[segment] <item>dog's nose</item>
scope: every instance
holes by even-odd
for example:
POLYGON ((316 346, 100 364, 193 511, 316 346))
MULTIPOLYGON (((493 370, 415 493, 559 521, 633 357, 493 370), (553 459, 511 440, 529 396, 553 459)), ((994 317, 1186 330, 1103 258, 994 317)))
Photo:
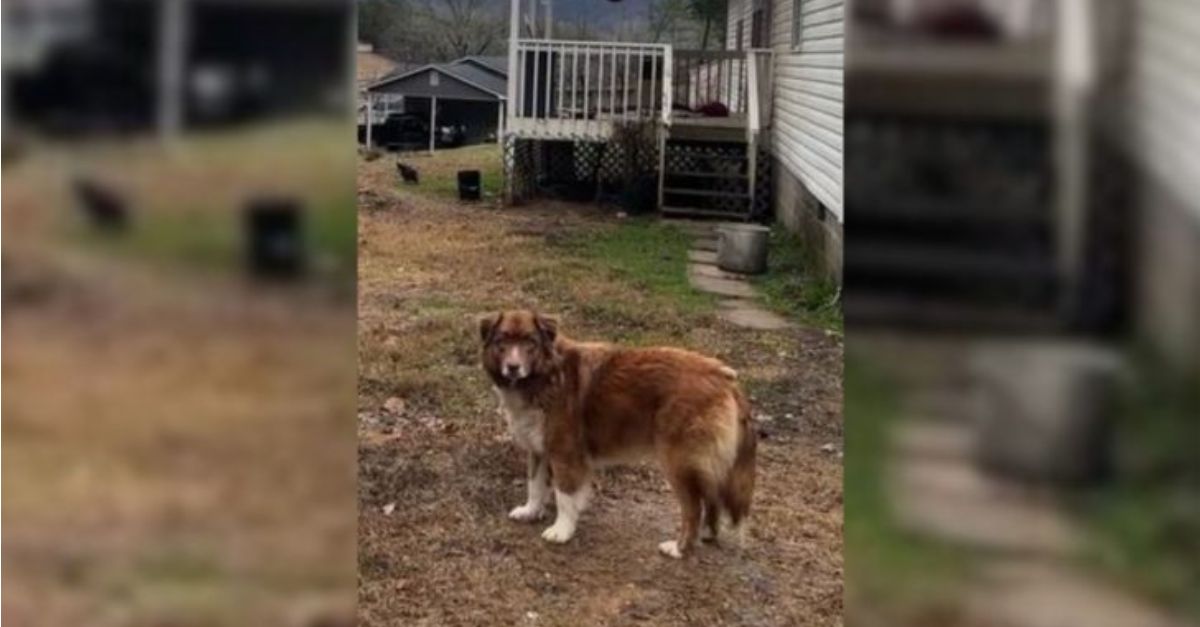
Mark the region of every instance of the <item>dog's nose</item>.
POLYGON ((519 364, 505 364, 504 369, 504 374, 507 376, 515 376, 519 374, 520 368, 519 364))

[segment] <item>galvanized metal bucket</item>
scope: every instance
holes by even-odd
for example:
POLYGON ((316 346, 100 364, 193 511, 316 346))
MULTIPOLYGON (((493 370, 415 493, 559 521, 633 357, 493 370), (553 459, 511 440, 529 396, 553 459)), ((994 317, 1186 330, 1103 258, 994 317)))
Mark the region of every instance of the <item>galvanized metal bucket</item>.
POLYGON ((744 274, 759 274, 766 271, 770 229, 764 226, 751 224, 726 224, 717 228, 718 242, 717 263, 719 268, 726 271, 744 274))

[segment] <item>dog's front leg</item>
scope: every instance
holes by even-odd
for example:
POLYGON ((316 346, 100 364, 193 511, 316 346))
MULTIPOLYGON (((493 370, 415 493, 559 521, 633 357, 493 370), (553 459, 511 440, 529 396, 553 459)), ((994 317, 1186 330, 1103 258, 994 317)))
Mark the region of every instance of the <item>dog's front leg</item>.
POLYGON ((579 516, 588 504, 592 492, 589 472, 586 464, 573 460, 553 460, 552 467, 556 508, 556 518, 554 524, 543 531, 542 536, 547 541, 557 543, 565 543, 573 537, 579 516))
POLYGON ((528 456, 527 481, 527 500, 525 504, 512 509, 508 514, 511 519, 524 522, 531 522, 541 518, 550 494, 549 475, 549 466, 545 456, 540 454, 531 452, 528 456))

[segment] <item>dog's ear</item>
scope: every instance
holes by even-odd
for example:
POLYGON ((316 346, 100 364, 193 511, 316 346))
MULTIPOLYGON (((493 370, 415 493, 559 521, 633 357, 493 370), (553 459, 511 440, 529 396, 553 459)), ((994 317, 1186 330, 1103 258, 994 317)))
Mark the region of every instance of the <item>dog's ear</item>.
POLYGON ((535 314, 535 324, 538 330, 549 343, 553 343, 558 334, 559 322, 559 318, 556 316, 540 314, 535 314))
POLYGON ((503 317, 503 312, 481 316, 478 320, 479 331, 481 340, 486 343, 490 340, 495 329, 500 323, 503 317))

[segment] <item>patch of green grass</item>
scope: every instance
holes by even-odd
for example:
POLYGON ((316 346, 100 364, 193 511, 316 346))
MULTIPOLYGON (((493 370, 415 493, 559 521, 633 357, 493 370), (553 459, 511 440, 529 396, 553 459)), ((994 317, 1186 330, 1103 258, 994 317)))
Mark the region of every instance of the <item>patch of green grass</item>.
MULTIPOLYGON (((422 180, 421 186, 430 193, 438 197, 458 199, 458 192, 457 171, 446 174, 442 174, 431 178, 428 182, 422 180)), ((498 163, 495 168, 480 169, 481 175, 481 194, 484 199, 497 197, 502 192, 503 175, 498 163)))
MULTIPOLYGON (((207 271, 233 272, 244 262, 244 249, 242 213, 224 208, 198 207, 189 210, 147 211, 135 216, 130 230, 123 234, 104 234, 80 227, 74 231, 82 242, 119 255, 207 271)), ((308 204, 303 228, 305 240, 314 259, 332 260, 339 276, 354 272, 357 241, 357 228, 353 197, 346 193, 336 197, 321 199, 308 204)))
POLYGON ((210 553, 189 547, 169 547, 143 556, 138 565, 138 571, 141 578, 161 581, 184 582, 199 582, 217 580, 227 576, 220 565, 210 553))
POLYGON ((128 233, 111 236, 98 234, 76 222, 65 222, 63 236, 138 260, 208 271, 231 272, 240 267, 244 259, 243 208, 248 199, 265 194, 285 195, 297 199, 305 209, 303 230, 313 259, 326 271, 332 264, 339 279, 355 271, 357 239, 355 192, 349 178, 355 163, 345 141, 346 125, 322 120, 299 119, 249 128, 185 135, 170 153, 157 144, 86 144, 79 152, 99 170, 101 180, 109 163, 129 163, 129 172, 121 176, 111 174, 131 206, 131 224, 128 233))
POLYGON ((356 198, 349 190, 346 194, 339 194, 316 203, 306 226, 306 237, 317 254, 329 256, 335 263, 338 273, 354 276, 356 269, 357 247, 357 227, 356 198))
POLYGON ((1079 504, 1079 511, 1092 530, 1093 539, 1087 560, 1149 597, 1200 620, 1200 538, 1200 457, 1195 453, 1200 436, 1200 384, 1194 380, 1171 380, 1170 369, 1139 357, 1136 377, 1126 386, 1116 426, 1117 458, 1114 481, 1089 493, 1079 504))
POLYGON ((687 265, 692 238, 675 227, 662 223, 651 217, 629 219, 611 228, 579 233, 563 238, 557 243, 573 253, 583 256, 593 263, 607 266, 619 278, 651 294, 670 300, 686 314, 709 313, 715 305, 715 297, 693 289, 688 280, 687 265))
POLYGON ((913 536, 900 528, 895 519, 886 480, 889 474, 891 428, 901 417, 899 391, 891 381, 874 369, 860 356, 847 354, 845 368, 845 394, 846 456, 844 472, 845 555, 848 593, 856 603, 871 607, 895 620, 895 624, 918 624, 932 616, 955 611, 953 598, 967 566, 966 556, 951 547, 913 536))
POLYGON ((770 244, 770 260, 768 272, 754 281, 759 288, 768 307, 801 322, 822 328, 841 331, 842 327, 841 300, 840 288, 836 282, 813 271, 814 261, 803 245, 799 236, 777 227, 772 230, 770 244))
POLYGON ((227 270, 234 266, 239 242, 236 225, 223 223, 219 216, 204 210, 178 212, 172 215, 156 214, 136 216, 129 232, 120 234, 97 233, 89 229, 79 228, 77 234, 81 241, 112 253, 155 262, 171 262, 191 267, 212 270, 227 270))
POLYGON ((400 155, 398 159, 416 167, 420 174, 420 184, 412 188, 417 192, 443 198, 458 199, 458 187, 457 174, 459 170, 479 170, 481 174, 481 191, 484 199, 497 196, 502 192, 503 178, 502 153, 500 147, 494 144, 482 144, 466 147, 438 150, 432 156, 419 154, 409 155, 400 155))

